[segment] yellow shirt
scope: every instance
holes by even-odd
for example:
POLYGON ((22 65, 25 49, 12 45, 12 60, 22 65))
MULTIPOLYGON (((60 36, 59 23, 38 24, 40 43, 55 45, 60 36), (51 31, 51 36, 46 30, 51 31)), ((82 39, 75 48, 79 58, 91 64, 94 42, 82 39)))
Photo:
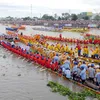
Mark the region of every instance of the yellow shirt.
POLYGON ((83 48, 83 55, 85 52, 85 48, 83 48))
POLYGON ((96 53, 95 49, 92 53, 92 55, 96 54, 96 53))
POLYGON ((57 47, 56 46, 55 50, 57 53, 59 51, 57 47))
POLYGON ((100 53, 99 52, 99 48, 96 48, 95 51, 96 54, 100 53))
POLYGON ((69 52, 69 50, 68 46, 65 46, 64 50, 65 52, 69 52))
POLYGON ((84 48, 83 51, 83 53, 88 54, 89 53, 88 48, 84 48))
POLYGON ((89 51, 87 47, 86 50, 86 54, 89 54, 89 51))
POLYGON ((50 52, 49 57, 52 58, 53 58, 53 54, 54 53, 50 52))
POLYGON ((47 48, 50 49, 50 45, 49 44, 47 48))
POLYGON ((61 46, 60 48, 60 52, 64 52, 64 46, 61 46))
POLYGON ((76 54, 78 52, 78 48, 76 48, 75 51, 76 54))
POLYGON ((52 45, 51 46, 50 44, 49 49, 52 50, 52 45))
POLYGON ((51 46, 51 50, 54 50, 54 46, 52 44, 51 46))
POLYGON ((73 52, 75 51, 71 50, 69 51, 71 55, 75 53, 73 52))
POLYGON ((44 44, 44 47, 47 47, 47 44, 44 44))
POLYGON ((96 69, 96 73, 100 72, 100 69, 96 69))
POLYGON ((60 44, 58 44, 56 45, 59 50, 60 48, 60 44))

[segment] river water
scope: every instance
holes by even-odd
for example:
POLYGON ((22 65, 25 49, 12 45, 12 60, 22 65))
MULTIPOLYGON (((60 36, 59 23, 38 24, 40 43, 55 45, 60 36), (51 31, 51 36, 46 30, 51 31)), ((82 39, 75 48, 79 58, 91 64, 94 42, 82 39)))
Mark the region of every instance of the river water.
MULTIPOLYGON (((73 91, 78 92, 82 90, 82 88, 60 77, 53 73, 46 70, 42 71, 41 72, 41 67, 37 66, 38 65, 32 64, 30 63, 25 60, 22 59, 24 58, 19 58, 19 56, 14 54, 9 51, 5 50, 4 48, 0 47, 0 100, 68 100, 68 98, 62 96, 57 93, 52 93, 48 87, 45 85, 51 80, 57 82, 68 87, 73 91)), ((48 33, 50 35, 55 36, 59 34, 59 33, 48 32, 44 32, 36 31, 32 30, 30 26, 27 26, 27 27, 26 31, 24 31, 26 35, 36 34, 37 32, 43 34, 41 33, 45 34, 48 33)), ((0 25, 0 31, 1 33, 5 33, 5 26, 0 25)), ((77 33, 76 33, 71 35, 72 36, 76 36, 81 34, 77 33)), ((71 34, 69 33, 68 33, 64 35, 71 34)))

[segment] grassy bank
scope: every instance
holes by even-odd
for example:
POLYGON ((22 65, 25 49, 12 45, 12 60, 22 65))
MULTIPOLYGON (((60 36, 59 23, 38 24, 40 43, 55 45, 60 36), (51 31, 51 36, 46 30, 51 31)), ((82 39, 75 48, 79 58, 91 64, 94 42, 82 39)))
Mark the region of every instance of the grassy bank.
POLYGON ((48 86, 51 88, 52 92, 59 92, 61 96, 62 94, 64 96, 68 95, 69 100, 84 100, 87 98, 85 97, 89 97, 98 98, 96 99, 100 100, 100 95, 95 93, 95 92, 85 89, 81 92, 75 92, 71 91, 68 87, 63 87, 65 86, 58 84, 60 83, 54 83, 56 82, 49 81, 47 85, 48 86))

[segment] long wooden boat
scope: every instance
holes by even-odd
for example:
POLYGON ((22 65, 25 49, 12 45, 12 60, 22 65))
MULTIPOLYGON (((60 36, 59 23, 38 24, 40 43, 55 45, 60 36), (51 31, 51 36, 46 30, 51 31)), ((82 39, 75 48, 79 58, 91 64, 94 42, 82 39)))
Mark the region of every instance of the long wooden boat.
POLYGON ((22 25, 17 29, 21 30, 25 30, 27 28, 23 25, 22 25))
POLYGON ((50 36, 44 36, 45 38, 46 39, 54 41, 58 41, 72 43, 79 43, 87 45, 88 44, 93 44, 97 45, 95 44, 100 45, 100 39, 94 39, 94 41, 87 39, 88 40, 83 40, 71 38, 66 38, 62 37, 62 38, 50 36))
MULTIPOLYGON (((27 59, 33 61, 29 55, 29 54, 26 54, 23 52, 20 51, 20 50, 17 49, 17 50, 15 48, 13 48, 5 43, 7 43, 1 42, 1 45, 8 50, 13 52, 14 53, 23 57, 25 57, 27 59)), ((87 89, 88 89, 98 94, 100 94, 100 91, 97 91, 87 86, 84 85, 75 81, 72 80, 70 79, 65 78, 65 77, 58 73, 58 72, 52 71, 51 69, 48 69, 50 71, 60 76, 61 76, 67 80, 71 81, 72 82, 76 83, 78 85, 87 89)), ((44 66, 43 66, 44 67, 44 66)), ((47 68, 46 68, 47 69, 47 68)))
MULTIPOLYGON (((40 35, 36 35, 33 37, 24 35, 24 36, 19 35, 21 34, 17 34, 18 37, 19 37, 20 41, 21 42, 25 44, 28 44, 29 42, 32 43, 35 41, 40 39, 40 35)), ((77 58, 84 60, 88 62, 96 63, 100 63, 100 59, 94 59, 90 57, 86 57, 80 56, 77 58)), ((12 32, 6 32, 10 35, 16 35, 16 34, 15 34, 12 32)), ((73 58, 75 58, 74 56, 73 58)), ((59 51, 59 53, 60 53, 60 52, 59 51)))
POLYGON ((6 30, 11 31, 17 31, 19 29, 17 28, 6 28, 6 30))

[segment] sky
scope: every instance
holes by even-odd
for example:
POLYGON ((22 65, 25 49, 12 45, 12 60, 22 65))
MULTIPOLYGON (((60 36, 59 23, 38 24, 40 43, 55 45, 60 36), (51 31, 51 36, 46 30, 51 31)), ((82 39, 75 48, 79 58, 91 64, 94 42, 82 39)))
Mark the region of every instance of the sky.
POLYGON ((53 15, 56 13, 59 15, 63 14, 61 13, 67 13, 65 12, 72 13, 88 12, 91 12, 98 13, 100 9, 100 0, 26 0, 28 1, 24 0, 0 0, 0 17, 5 17, 9 16, 16 17, 24 17, 28 16, 33 17, 33 16, 40 17, 44 15, 42 14, 46 14, 53 15), (31 4, 32 6, 32 10, 31 9, 31 4), (32 12, 31 14, 31 10, 32 12))

